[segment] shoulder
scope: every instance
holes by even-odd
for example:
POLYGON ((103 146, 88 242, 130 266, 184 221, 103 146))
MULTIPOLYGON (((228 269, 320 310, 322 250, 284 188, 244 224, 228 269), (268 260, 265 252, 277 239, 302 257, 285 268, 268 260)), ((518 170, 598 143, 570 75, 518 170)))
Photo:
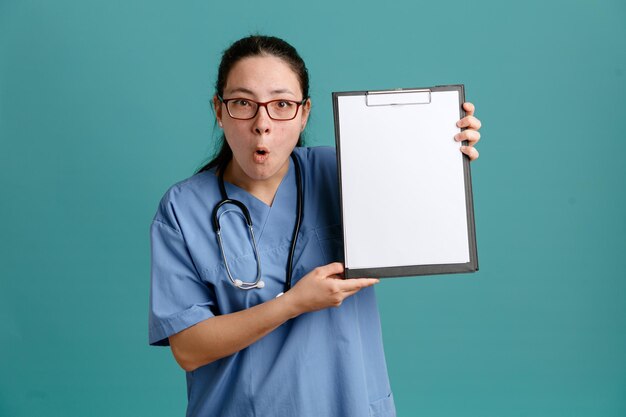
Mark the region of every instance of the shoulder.
POLYGON ((337 168, 336 148, 323 145, 318 147, 298 147, 294 149, 294 151, 298 157, 299 160, 303 166, 303 170, 315 173, 319 173, 326 172, 335 173, 337 168))
POLYGON ((318 146, 314 147, 295 147, 294 152, 301 158, 310 161, 317 161, 321 162, 328 161, 336 161, 336 151, 335 147, 327 146, 318 146))
POLYGON ((338 175, 336 151, 334 147, 316 147, 306 148, 302 147, 295 150, 302 167, 303 177, 303 181, 308 194, 315 200, 327 202, 331 199, 334 203, 338 194, 338 175))
POLYGON ((218 198, 219 189, 217 183, 217 179, 212 171, 205 171, 196 174, 171 186, 164 194, 159 203, 157 211, 152 221, 164 224, 176 230, 179 230, 178 218, 180 214, 184 212, 191 207, 198 206, 204 206, 211 198, 218 198))

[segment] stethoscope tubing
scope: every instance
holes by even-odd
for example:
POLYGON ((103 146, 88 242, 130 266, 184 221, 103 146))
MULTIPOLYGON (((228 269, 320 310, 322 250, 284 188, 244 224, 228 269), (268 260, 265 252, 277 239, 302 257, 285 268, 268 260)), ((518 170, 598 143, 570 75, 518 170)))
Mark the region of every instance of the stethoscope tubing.
POLYGON ((230 268, 225 256, 225 252, 223 248, 223 243, 221 235, 221 229, 219 226, 219 220, 225 213, 232 212, 242 216, 246 222, 248 231, 252 245, 255 258, 258 261, 259 257, 253 227, 247 208, 238 205, 239 201, 226 199, 216 207, 216 214, 218 209, 226 204, 236 204, 244 211, 244 215, 233 209, 223 211, 217 215, 217 226, 216 235, 218 239, 218 243, 222 257, 227 273, 227 275, 232 284, 239 288, 246 290, 263 287, 261 279, 262 275, 261 264, 257 261, 257 274, 254 282, 246 282, 233 278, 230 268))
MULTIPOLYGON (((226 273, 229 279, 234 286, 243 290, 247 290, 264 287, 264 283, 262 280, 262 274, 261 265, 253 229, 253 225, 250 213, 245 204, 238 200, 228 198, 225 188, 223 176, 225 170, 219 170, 218 181, 222 199, 214 208, 212 214, 212 222, 217 237, 220 253, 225 266, 226 273), (230 211, 234 212, 242 216, 246 223, 252 243, 255 258, 257 265, 257 274, 254 282, 247 282, 233 278, 230 268, 225 255, 221 231, 220 220, 221 216, 230 211), (220 208, 229 204, 237 206, 241 212, 232 209, 223 211, 219 213, 220 208)), ((294 226, 288 259, 286 267, 286 276, 283 293, 291 289, 293 266, 293 262, 297 240, 303 217, 303 198, 301 169, 296 156, 292 152, 291 157, 294 163, 297 189, 297 206, 296 221, 294 226)))

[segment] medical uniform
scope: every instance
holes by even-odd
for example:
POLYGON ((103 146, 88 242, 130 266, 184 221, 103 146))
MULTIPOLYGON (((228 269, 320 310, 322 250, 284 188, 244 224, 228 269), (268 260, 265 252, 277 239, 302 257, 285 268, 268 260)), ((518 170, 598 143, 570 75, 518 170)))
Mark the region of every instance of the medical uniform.
MULTIPOLYGON (((327 417, 395 416, 395 408, 386 369, 379 318, 374 291, 371 286, 346 299, 341 306, 303 314, 285 323, 263 338, 241 351, 187 373, 188 401, 187 416, 247 417, 252 416, 327 417)), ((222 199, 214 169, 202 172, 172 187, 163 197, 151 226, 152 256, 149 338, 150 345, 169 345, 168 337, 210 317, 239 311, 272 299, 283 290, 289 249, 297 211, 297 189, 293 161, 278 189, 271 208, 236 185, 225 182, 228 197, 243 202, 251 212, 265 286, 261 289, 243 290, 235 287, 227 276, 212 224, 212 210, 222 199)), ((295 153, 302 169, 303 218, 294 258, 293 285, 315 267, 342 260, 342 240, 335 150, 331 148, 295 148, 295 153)), ((221 216, 224 252, 234 277, 251 282, 256 278, 255 256, 245 224, 236 207, 227 204, 221 211, 231 210, 221 216)))

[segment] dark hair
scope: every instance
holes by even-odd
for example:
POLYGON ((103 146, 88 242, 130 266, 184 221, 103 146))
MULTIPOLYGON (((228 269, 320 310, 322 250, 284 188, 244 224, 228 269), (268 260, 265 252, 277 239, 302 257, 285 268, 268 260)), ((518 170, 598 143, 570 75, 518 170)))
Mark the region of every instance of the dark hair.
MULTIPOLYGON (((237 41, 224 51, 222 57, 219 67, 217 79, 215 87, 216 93, 219 97, 223 97, 223 91, 229 74, 236 63, 245 58, 250 57, 268 55, 274 56, 281 59, 290 66, 297 76, 300 84, 304 99, 309 98, 309 81, 308 72, 304 62, 294 47, 285 41, 277 37, 257 35, 251 35, 237 41)), ((218 154, 208 163, 201 168, 198 172, 206 171, 216 166, 218 170, 224 169, 232 157, 232 152, 223 134, 221 138, 222 145, 218 154)), ((302 146, 302 137, 301 135, 296 146, 302 146)))

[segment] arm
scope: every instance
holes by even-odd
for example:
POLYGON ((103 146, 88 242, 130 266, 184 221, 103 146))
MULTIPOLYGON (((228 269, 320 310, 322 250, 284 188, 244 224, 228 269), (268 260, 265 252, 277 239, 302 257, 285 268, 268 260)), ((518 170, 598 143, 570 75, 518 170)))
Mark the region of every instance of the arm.
POLYGON ((192 371, 199 367, 232 354, 248 346, 269 333, 288 320, 298 315, 297 310, 289 301, 286 293, 284 296, 271 300, 248 309, 233 313, 212 317, 169 337, 171 348, 174 356, 179 365, 187 371, 192 371))
POLYGON ((379 280, 367 278, 344 280, 338 275, 344 271, 341 263, 332 263, 315 269, 305 276, 289 291, 282 296, 245 310, 210 318, 169 337, 170 343, 175 359, 184 370, 189 371, 240 351, 266 335, 290 319, 304 313, 341 305, 342 301, 362 289, 375 284, 379 280))

